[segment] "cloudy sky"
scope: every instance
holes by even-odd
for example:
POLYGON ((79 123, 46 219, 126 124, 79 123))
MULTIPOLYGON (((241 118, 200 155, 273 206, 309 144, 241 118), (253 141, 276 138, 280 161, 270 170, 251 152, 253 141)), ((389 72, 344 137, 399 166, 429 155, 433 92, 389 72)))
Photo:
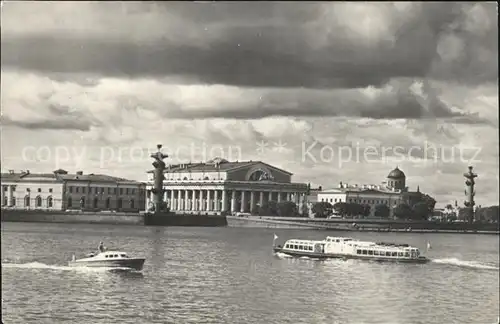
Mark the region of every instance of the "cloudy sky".
POLYGON ((2 8, 1 45, 2 171, 9 169, 49 172, 60 167, 68 170, 110 174, 143 181, 151 163, 147 153, 160 142, 171 155, 170 162, 206 160, 218 155, 233 160, 261 160, 293 172, 295 180, 333 188, 338 182, 379 184, 397 164, 406 174, 408 185, 435 196, 441 205, 464 198, 462 174, 471 162, 478 172, 477 202, 484 205, 498 203, 498 54, 497 5, 493 3, 276 3, 270 2, 248 3, 174 3, 4 2, 2 8))

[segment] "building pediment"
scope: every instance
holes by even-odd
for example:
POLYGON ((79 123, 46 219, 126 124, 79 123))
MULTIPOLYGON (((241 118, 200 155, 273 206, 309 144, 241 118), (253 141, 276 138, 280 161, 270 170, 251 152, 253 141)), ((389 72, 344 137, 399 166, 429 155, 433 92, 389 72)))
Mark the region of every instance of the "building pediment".
POLYGON ((229 178, 233 180, 244 181, 267 182, 289 182, 290 177, 291 173, 280 169, 268 164, 261 162, 255 162, 250 165, 246 165, 238 168, 234 168, 227 171, 229 178))

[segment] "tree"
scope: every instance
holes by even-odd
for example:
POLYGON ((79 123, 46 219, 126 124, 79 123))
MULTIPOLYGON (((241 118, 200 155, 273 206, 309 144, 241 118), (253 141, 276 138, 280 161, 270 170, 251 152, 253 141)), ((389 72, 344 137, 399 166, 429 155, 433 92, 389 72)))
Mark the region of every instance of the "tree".
POLYGON ((393 212, 396 218, 401 219, 413 219, 413 212, 411 208, 408 204, 400 204, 394 208, 393 212))
POLYGON ((412 208, 413 213, 412 214, 415 220, 428 220, 429 214, 430 216, 429 206, 427 202, 421 201, 423 202, 416 203, 412 208))
POLYGON ((362 205, 361 215, 365 217, 368 217, 371 213, 371 206, 369 205, 362 205))
POLYGON ((297 206, 294 202, 290 201, 284 201, 277 204, 277 211, 279 216, 288 217, 293 217, 297 216, 298 212, 298 208, 297 206))
POLYGON ((278 207, 276 202, 274 201, 269 201, 264 203, 262 204, 264 205, 260 206, 258 213, 261 216, 278 216, 278 207))
POLYGON ((375 206, 375 211, 374 213, 376 217, 387 218, 389 218, 390 214, 390 208, 385 204, 379 204, 375 206))
POLYGON ((325 218, 332 213, 333 206, 328 202, 317 202, 313 204, 312 211, 317 218, 325 218))
POLYGON ((339 214, 343 216, 347 215, 349 210, 349 206, 347 203, 343 202, 338 202, 333 205, 333 209, 339 214))

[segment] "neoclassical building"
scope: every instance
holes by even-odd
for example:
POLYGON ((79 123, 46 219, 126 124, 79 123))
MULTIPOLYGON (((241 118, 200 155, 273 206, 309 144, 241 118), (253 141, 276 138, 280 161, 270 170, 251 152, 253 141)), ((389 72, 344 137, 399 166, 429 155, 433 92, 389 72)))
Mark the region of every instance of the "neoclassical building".
MULTIPOLYGON (((269 201, 293 201, 300 207, 307 192, 307 184, 291 182, 292 173, 260 161, 240 161, 232 162, 219 158, 213 160, 202 163, 190 163, 174 165, 169 165, 165 171, 164 190, 165 188, 164 199, 167 203, 171 211, 179 213, 197 213, 218 214, 222 212, 235 213, 239 212, 250 213, 258 207, 269 201)), ((148 171, 147 195, 148 205, 151 205, 152 171, 148 171)))
POLYGON ((379 204, 386 204, 390 209, 392 217, 393 213, 393 208, 399 204, 405 202, 415 194, 408 191, 406 184, 406 174, 397 167, 389 173, 385 181, 378 185, 360 185, 356 184, 352 185, 340 182, 337 188, 327 190, 318 192, 318 197, 317 201, 329 202, 333 205, 338 202, 355 203, 365 205, 371 206, 371 216, 374 216, 375 206, 379 204))
POLYGON ((28 170, 19 172, 12 170, 1 175, 2 198, 2 208, 13 209, 58 210, 110 211, 125 211, 136 212, 145 209, 145 183, 99 174, 85 174, 81 171, 71 174, 62 169, 49 173, 32 173, 28 170))

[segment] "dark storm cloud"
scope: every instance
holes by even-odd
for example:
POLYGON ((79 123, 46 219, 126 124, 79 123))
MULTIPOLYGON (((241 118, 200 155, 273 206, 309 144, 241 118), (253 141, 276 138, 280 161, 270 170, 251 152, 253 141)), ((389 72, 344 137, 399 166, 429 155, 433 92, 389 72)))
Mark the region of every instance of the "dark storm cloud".
MULTIPOLYGON (((81 34, 45 33, 39 32, 20 35, 11 32, 7 23, 2 32, 2 66, 57 73, 88 72, 108 76, 148 77, 183 76, 200 83, 260 87, 353 88, 384 84, 392 77, 423 77, 431 75, 437 78, 452 78, 460 75, 460 81, 466 82, 469 74, 474 82, 496 81, 495 70, 485 66, 484 62, 495 64, 490 55, 498 52, 496 28, 491 28, 480 38, 460 25, 465 26, 466 11, 471 5, 436 3, 414 6, 404 22, 393 34, 393 40, 378 40, 368 45, 353 36, 347 28, 336 23, 336 4, 332 3, 332 17, 321 16, 325 4, 249 3, 174 3, 120 5, 128 10, 116 11, 109 5, 94 5, 97 11, 108 10, 110 15, 120 15, 121 23, 135 25, 134 18, 142 13, 154 12, 179 19, 182 23, 166 28, 165 37, 140 42, 135 39, 110 39, 81 34), (465 44, 467 49, 457 61, 443 62, 437 50, 441 34, 446 33, 459 37, 465 44), (469 47, 475 46, 483 51, 483 60, 477 57, 477 50, 469 47), (196 35, 195 39, 189 40, 189 35, 196 35), (186 31, 186 37, 182 38, 182 30, 186 31)), ((136 23, 137 30, 147 30, 148 25, 136 23)), ((352 16, 353 22, 363 17, 352 16)), ((390 17, 397 22, 397 14, 390 17)))

